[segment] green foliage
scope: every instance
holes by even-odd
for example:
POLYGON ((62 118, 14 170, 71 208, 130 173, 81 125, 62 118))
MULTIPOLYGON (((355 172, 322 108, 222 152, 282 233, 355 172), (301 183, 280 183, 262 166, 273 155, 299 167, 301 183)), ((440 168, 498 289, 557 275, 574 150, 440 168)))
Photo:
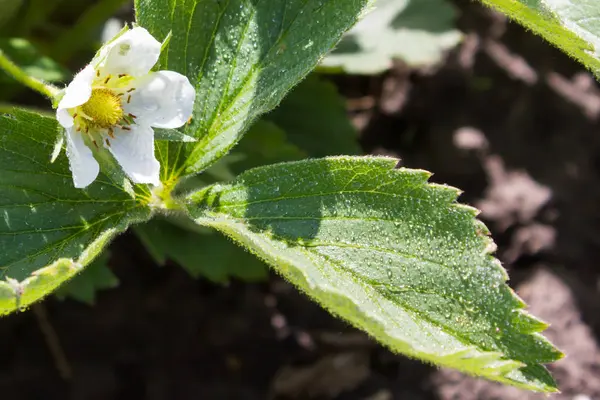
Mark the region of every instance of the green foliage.
POLYGON ((374 74, 382 72, 390 68, 394 59, 402 60, 409 66, 414 67, 425 66, 437 63, 441 59, 443 52, 455 46, 461 39, 462 35, 455 27, 456 12, 448 0, 377 0, 373 11, 369 14, 346 35, 336 49, 324 59, 321 65, 325 71, 342 71, 355 74, 374 74))
MULTIPOLYGON (((168 259, 174 261, 196 278, 203 277, 218 283, 225 283, 231 278, 237 278, 249 281, 258 281, 267 278, 267 272, 265 264, 220 235, 211 230, 187 223, 180 218, 171 216, 164 219, 154 220, 146 224, 134 226, 134 231, 158 265, 165 265, 168 259)), ((287 142, 286 134, 273 123, 265 120, 259 120, 250 129, 235 149, 206 171, 206 175, 192 178, 191 188, 201 186, 206 182, 233 179, 236 174, 250 168, 276 162, 304 159, 306 154, 293 145, 287 142)))
POLYGON ((499 262, 489 254, 494 245, 485 226, 475 219, 477 210, 454 203, 459 191, 451 187, 428 184, 429 172, 394 168, 398 160, 387 158, 363 158, 341 157, 275 165, 246 171, 230 184, 216 184, 189 196, 189 211, 198 224, 220 230, 272 265, 279 272, 326 308, 364 330, 397 351, 432 362, 498 381, 538 391, 555 391, 555 383, 541 364, 557 360, 563 355, 539 334, 547 325, 522 311, 524 304, 505 283, 507 276, 499 262))
POLYGON ((220 160, 214 167, 219 166, 222 160, 230 163, 230 173, 226 175, 222 175, 222 180, 228 180, 233 178, 235 174, 239 174, 247 169, 268 164, 285 161, 292 161, 306 158, 307 154, 289 141, 288 136, 281 128, 274 123, 267 120, 259 120, 250 129, 238 146, 227 156, 220 160), (227 161, 228 157, 233 157, 234 161, 227 161))
POLYGON ((96 291, 104 289, 109 289, 117 287, 119 283, 118 279, 108 267, 109 256, 109 252, 105 251, 79 274, 59 288, 55 293, 58 298, 62 300, 68 297, 89 305, 94 305, 96 298, 96 291))
POLYGON ((156 38, 163 38, 172 31, 172 37, 167 50, 161 58, 161 68, 177 71, 186 75, 201 95, 197 98, 192 122, 185 130, 186 134, 198 138, 198 142, 190 145, 175 143, 161 145, 159 152, 164 170, 163 175, 165 182, 174 179, 181 174, 200 172, 224 155, 234 146, 257 116, 275 107, 291 87, 298 83, 338 41, 344 32, 356 22, 357 18, 370 1, 366 0, 293 0, 282 2, 235 0, 226 2, 151 0, 136 0, 137 23, 147 28, 156 38))
POLYGON ((481 0, 486 4, 496 8, 543 37, 556 46, 588 67, 596 76, 600 76, 600 3, 596 0, 481 0))
MULTIPOLYGON (((113 287, 119 283, 106 264, 107 253, 94 261, 112 238, 135 223, 134 231, 160 266, 172 259, 191 274, 222 283, 231 279, 258 280, 266 278, 265 261, 330 311, 366 331, 395 351, 498 381, 538 391, 556 391, 555 383, 542 365, 563 355, 539 334, 547 326, 523 311, 524 303, 505 285, 506 273, 491 254, 493 244, 484 225, 476 220, 476 210, 456 204, 457 189, 427 183, 428 172, 395 168, 395 159, 343 157, 295 162, 301 158, 360 153, 355 132, 346 115, 344 101, 332 84, 315 75, 300 83, 374 2, 370 0, 290 0, 285 2, 250 0, 135 0, 137 22, 164 43, 159 67, 185 74, 198 91, 192 120, 179 130, 157 129, 155 137, 163 187, 133 186, 107 152, 96 152, 102 173, 86 190, 74 189, 66 157, 60 155, 59 126, 54 119, 19 110, 0 118, 0 315, 24 308, 53 291, 92 305, 97 289, 113 287), (248 252, 209 228, 217 229, 247 248, 248 252), (161 216, 146 223, 157 212, 161 216)), ((455 44, 460 35, 453 28, 454 11, 445 0, 379 0, 380 7, 354 29, 322 66, 368 74, 386 69, 392 59, 401 58, 411 66, 436 62, 443 50, 455 44)), ((7 22, 0 29, 28 39, 5 39, 1 46, 21 51, 10 55, 30 74, 47 81, 63 81, 65 71, 51 58, 73 66, 80 50, 86 50, 100 25, 124 0, 104 0, 88 4, 75 0, 31 0, 8 11, 24 16, 19 23, 7 22), (60 8, 77 22, 71 32, 47 20, 60 8)), ((511 2, 517 12, 545 10, 538 19, 557 21, 549 0, 511 2)), ((595 22, 579 20, 577 27, 593 26, 595 22)))
POLYGON ((7 297, 0 300, 0 304, 11 304, 0 308, 0 315, 38 299, 48 293, 46 289, 52 290, 74 274, 100 251, 102 245, 118 232, 125 230, 129 223, 149 218, 149 208, 140 201, 150 195, 145 188, 127 188, 122 181, 115 181, 113 175, 103 175, 86 190, 78 190, 73 187, 71 175, 66 157, 60 157, 53 163, 49 163, 58 129, 57 122, 53 119, 17 110, 14 115, 0 115, 0 277, 15 280, 9 284, 3 284, 7 297), (40 270, 48 265, 53 265, 42 274, 40 270), (55 282, 46 282, 56 273, 55 282))
MULTIPOLYGON (((66 77, 66 71, 57 63, 48 57, 42 56, 32 44, 25 39, 17 38, 0 39, 0 50, 4 52, 8 57, 16 63, 29 75, 48 82, 54 82, 63 81, 66 77)), ((0 73, 0 84, 4 85, 15 82, 12 79, 3 73, 0 73)))
POLYGON ((292 90, 276 109, 264 117, 276 124, 287 134, 289 140, 312 157, 320 157, 332 155, 353 155, 361 153, 357 140, 357 133, 348 118, 344 101, 333 84, 315 75, 311 75, 292 90))
POLYGON ((267 270, 265 264, 214 231, 197 227, 189 229, 184 228, 163 220, 158 219, 145 224, 134 227, 134 231, 148 250, 157 264, 164 265, 169 259, 178 263, 192 276, 196 278, 201 276, 218 283, 224 283, 233 277, 249 281, 257 281, 265 279, 267 275, 267 270))

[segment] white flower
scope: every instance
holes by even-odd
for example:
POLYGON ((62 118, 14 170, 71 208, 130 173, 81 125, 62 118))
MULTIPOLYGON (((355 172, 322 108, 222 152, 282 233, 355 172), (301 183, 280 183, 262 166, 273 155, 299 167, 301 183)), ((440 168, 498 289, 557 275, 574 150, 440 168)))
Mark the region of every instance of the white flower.
POLYGON ((149 72, 160 56, 161 44, 142 27, 134 27, 104 46, 90 64, 77 74, 65 90, 64 96, 59 102, 56 114, 59 122, 66 130, 67 153, 75 187, 84 188, 95 180, 99 172, 99 165, 92 152, 101 150, 101 145, 110 151, 133 182, 159 185, 160 165, 154 154, 154 133, 152 127, 163 128, 176 128, 185 124, 191 116, 196 92, 184 75, 170 71, 149 72))

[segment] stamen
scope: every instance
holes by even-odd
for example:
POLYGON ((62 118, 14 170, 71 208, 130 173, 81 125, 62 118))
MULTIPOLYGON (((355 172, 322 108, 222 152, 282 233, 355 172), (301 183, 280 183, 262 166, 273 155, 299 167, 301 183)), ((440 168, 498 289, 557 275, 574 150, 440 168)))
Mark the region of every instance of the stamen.
POLYGON ((127 93, 131 93, 133 91, 137 89, 135 88, 129 88, 131 89, 127 90, 127 93))
POLYGON ((118 78, 122 78, 123 77, 128 76, 128 74, 120 74, 119 73, 118 78))
POLYGON ((96 76, 99 77, 100 75, 100 70, 96 70, 96 76))
POLYGON ((74 113, 72 117, 73 118, 77 118, 78 114, 79 113, 74 113))
POLYGON ((115 138, 114 133, 114 131, 112 127, 111 127, 109 128, 108 129, 108 135, 112 138, 114 139, 115 138))
POLYGON ((110 148, 111 144, 108 138, 105 139, 106 144, 107 144, 110 148))
POLYGON ((134 119, 138 118, 136 117, 138 116, 133 115, 132 113, 128 113, 128 116, 134 119))
POLYGON ((105 79, 104 84, 107 84, 112 77, 111 75, 107 75, 109 76, 105 79))
POLYGON ((129 104, 131 100, 131 95, 128 95, 127 102, 129 104))
MULTIPOLYGON (((108 128, 117 124, 123 118, 123 111, 120 98, 108 88, 93 88, 91 98, 77 110, 79 114, 87 119, 92 127, 108 128)), ((110 75, 107 80, 111 78, 110 75)))
POLYGON ((131 128, 130 128, 126 126, 121 126, 121 128, 122 130, 131 131, 131 128))

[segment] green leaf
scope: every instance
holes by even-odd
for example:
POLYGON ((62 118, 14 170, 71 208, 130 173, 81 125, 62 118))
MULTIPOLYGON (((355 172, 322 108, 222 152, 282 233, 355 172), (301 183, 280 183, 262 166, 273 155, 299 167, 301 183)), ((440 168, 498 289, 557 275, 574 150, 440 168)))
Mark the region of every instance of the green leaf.
POLYGON ((476 209, 455 203, 458 189, 428 183, 429 173, 421 170, 395 169, 397 160, 383 157, 338 157, 275 165, 247 171, 231 183, 214 185, 189 196, 189 211, 199 225, 213 227, 229 236, 272 265, 280 273, 331 312, 346 319, 396 351, 434 363, 455 368, 468 373, 524 388, 547 392, 557 390, 553 379, 541 364, 554 361, 563 356, 540 333, 547 325, 524 312, 524 304, 505 283, 507 276, 500 264, 490 253, 495 247, 485 226, 476 219, 476 209))
MULTIPOLYGON (((51 59, 41 55, 38 51, 28 40, 20 38, 12 38, 10 39, 0 39, 0 47, 7 56, 17 64, 29 75, 48 82, 54 82, 63 81, 66 77, 66 72, 64 68, 51 59)), ((0 83, 14 82, 12 78, 3 73, 0 76, 0 83)))
POLYGON ((596 76, 600 78, 600 3, 596 0, 482 0, 484 4, 492 6, 541 36, 589 68, 596 76))
POLYGON ((345 31, 351 27, 371 0, 297 0, 281 1, 235 0, 226 1, 136 0, 137 22, 161 41, 171 30, 172 36, 168 48, 161 57, 161 68, 177 71, 188 76, 198 93, 192 122, 185 128, 185 133, 199 139, 195 144, 168 143, 160 145, 159 155, 165 168, 162 179, 168 182, 183 173, 191 174, 202 171, 228 152, 239 140, 242 134, 259 115, 275 107, 290 88, 300 81, 337 42, 345 31))
POLYGON ((194 142, 197 140, 190 136, 186 135, 179 131, 175 129, 168 129, 154 128, 155 140, 169 141, 188 142, 194 142))
POLYGON ((292 90, 275 110, 263 117, 273 122, 286 133, 289 141, 308 153, 312 157, 320 157, 334 155, 354 155, 362 153, 357 141, 357 133, 350 121, 346 110, 344 98, 339 94, 334 85, 316 75, 311 75, 292 90))
MULTIPOLYGON (((295 145, 288 141, 288 135, 274 123, 267 120, 259 120, 253 125, 233 152, 220 160, 215 166, 219 165, 221 160, 226 160, 231 157, 237 157, 237 161, 231 163, 231 168, 234 173, 238 174, 247 169, 278 162, 289 161, 294 161, 306 158, 306 153, 301 150, 295 145)), ((230 180, 236 176, 231 175, 230 180)))
POLYGON ((390 68, 394 59, 403 60, 408 66, 415 67, 432 65, 440 61, 444 52, 458 44, 463 35, 455 27, 456 11, 451 3, 446 0, 376 0, 375 10, 370 13, 345 36, 339 46, 323 60, 321 66, 327 71, 342 71, 355 74, 377 74, 390 68))
POLYGON ((154 259, 157 264, 164 265, 168 259, 175 261, 185 269, 189 274, 195 278, 202 276, 214 282, 225 283, 233 276, 247 281, 257 281, 264 280, 267 276, 266 265, 222 236, 215 234, 212 230, 198 228, 194 231, 177 226, 165 220, 153 220, 145 224, 135 226, 133 229, 154 259))
POLYGON ((62 300, 69 297, 91 306, 95 304, 96 292, 103 289, 109 289, 117 287, 119 283, 118 279, 108 267, 109 255, 109 251, 105 251, 80 273, 72 279, 59 288, 55 293, 58 298, 62 300))
POLYGON ((286 133, 273 123, 262 118, 253 125, 235 149, 206 170, 204 174, 187 178, 178 188, 178 192, 189 192, 215 182, 234 179, 236 175, 247 169, 283 161, 293 161, 306 158, 306 154, 294 145, 288 142, 286 133))
POLYGON ((103 173, 86 190, 74 189, 67 159, 64 154, 51 164, 50 159, 59 127, 54 119, 23 111, 15 111, 13 115, 0 115, 0 277, 8 280, 0 284, 4 297, 0 297, 0 315, 13 311, 41 298, 78 272, 95 257, 112 237, 125 230, 130 223, 148 218, 151 210, 144 204, 150 201, 151 195, 145 186, 127 187, 126 182, 113 180, 103 173))

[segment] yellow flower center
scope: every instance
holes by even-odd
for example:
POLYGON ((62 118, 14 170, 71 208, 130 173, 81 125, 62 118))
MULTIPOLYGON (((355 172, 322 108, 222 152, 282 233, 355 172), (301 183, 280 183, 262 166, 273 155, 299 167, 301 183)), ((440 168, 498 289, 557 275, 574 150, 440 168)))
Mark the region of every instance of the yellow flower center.
POLYGON ((92 89, 92 93, 90 98, 86 103, 81 106, 82 112, 92 120, 87 123, 90 125, 102 128, 109 128, 117 124, 123 117, 123 111, 120 97, 114 94, 111 90, 104 88, 92 89))

